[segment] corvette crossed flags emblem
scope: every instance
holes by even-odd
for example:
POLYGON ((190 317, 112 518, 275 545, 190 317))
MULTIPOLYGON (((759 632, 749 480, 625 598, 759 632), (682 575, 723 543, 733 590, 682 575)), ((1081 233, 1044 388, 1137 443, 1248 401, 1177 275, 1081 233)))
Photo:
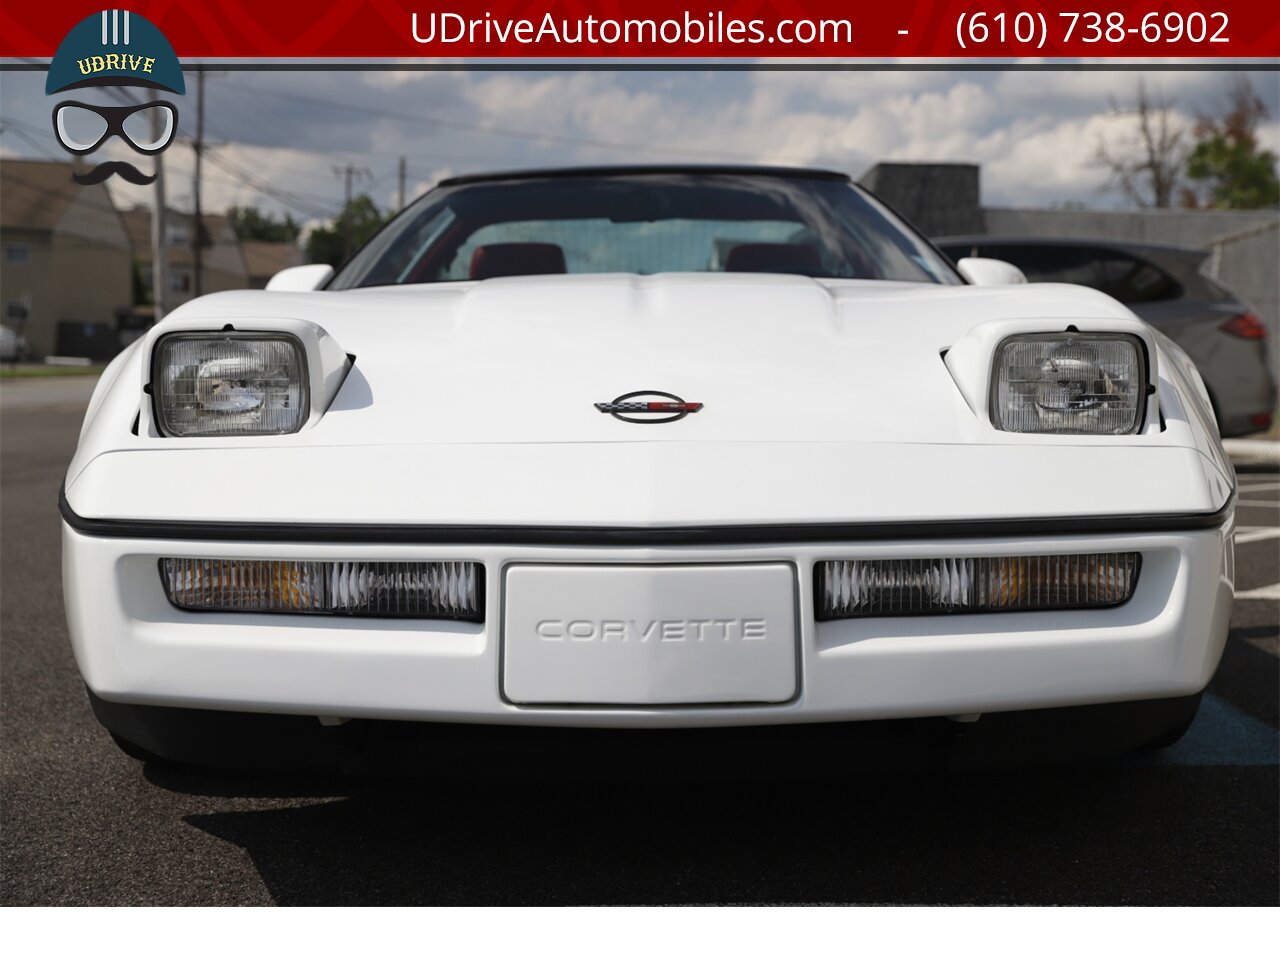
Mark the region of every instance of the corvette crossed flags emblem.
POLYGON ((622 421, 639 423, 665 423, 681 419, 702 409, 704 404, 697 402, 688 402, 675 395, 659 391, 637 391, 620 396, 609 402, 598 402, 594 405, 601 413, 609 413, 622 421))

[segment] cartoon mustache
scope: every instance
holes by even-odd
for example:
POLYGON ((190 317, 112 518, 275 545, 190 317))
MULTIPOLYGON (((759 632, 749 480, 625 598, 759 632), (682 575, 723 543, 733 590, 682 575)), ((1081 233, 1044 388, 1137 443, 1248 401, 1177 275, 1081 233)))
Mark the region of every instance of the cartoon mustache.
POLYGON ((153 174, 149 176, 143 173, 130 163, 123 161, 109 161, 101 164, 86 173, 76 173, 72 175, 76 182, 85 185, 99 184, 117 173, 122 179, 137 185, 148 185, 156 181, 157 175, 153 174))

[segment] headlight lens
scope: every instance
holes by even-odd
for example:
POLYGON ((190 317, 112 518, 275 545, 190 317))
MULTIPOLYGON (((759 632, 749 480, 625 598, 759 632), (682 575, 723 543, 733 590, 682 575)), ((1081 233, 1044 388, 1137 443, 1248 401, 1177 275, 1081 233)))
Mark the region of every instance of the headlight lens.
POLYGON ((213 334, 175 334, 164 338, 156 344, 152 370, 152 388, 160 432, 174 437, 284 434, 298 431, 308 415, 309 397, 305 352, 296 338, 286 334, 217 333, 213 334))
POLYGON ((1138 431, 1147 382, 1144 353, 1139 339, 1130 335, 1065 333, 1011 336, 996 349, 991 418, 996 428, 1012 432, 1074 434, 1128 434, 1138 431))

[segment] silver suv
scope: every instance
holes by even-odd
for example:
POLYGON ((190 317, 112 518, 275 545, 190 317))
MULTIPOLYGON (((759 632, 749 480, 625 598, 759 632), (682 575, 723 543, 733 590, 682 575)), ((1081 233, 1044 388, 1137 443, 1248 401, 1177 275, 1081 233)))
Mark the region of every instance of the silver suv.
POLYGON ((1030 282, 1063 282, 1093 287, 1128 305, 1139 317, 1178 343, 1196 363, 1214 404, 1223 437, 1250 434, 1271 428, 1278 392, 1268 361, 1266 327, 1249 305, 1219 283, 1200 272, 1208 252, 1190 248, 1109 241, 982 235, 941 238, 934 243, 954 260, 964 257, 990 257, 1019 266, 1030 282))

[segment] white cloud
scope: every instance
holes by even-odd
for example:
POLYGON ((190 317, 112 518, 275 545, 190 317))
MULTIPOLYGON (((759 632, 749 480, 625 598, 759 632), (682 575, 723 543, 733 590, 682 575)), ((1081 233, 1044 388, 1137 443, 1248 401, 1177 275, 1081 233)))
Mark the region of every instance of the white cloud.
MULTIPOLYGON (((1037 205, 1071 200, 1106 206, 1120 201, 1116 194, 1099 192, 1106 175, 1093 162, 1099 135, 1117 130, 1109 102, 1130 100, 1138 77, 1175 103, 1184 122, 1221 102, 1229 75, 1195 70, 1142 73, 1131 71, 809 71, 612 73, 588 71, 549 73, 396 70, 363 72, 230 73, 208 81, 207 128, 210 147, 203 196, 209 211, 247 202, 309 220, 332 214, 341 204, 343 184, 332 168, 350 163, 372 172, 354 185, 385 207, 396 204, 398 158, 407 157, 409 199, 443 176, 472 170, 589 163, 753 161, 831 166, 858 176, 878 160, 971 162, 983 165, 984 198, 988 203, 1037 205)), ((37 74, 12 74, 0 90, 0 111, 30 125, 23 130, 48 131, 48 106, 37 74)), ((181 141, 166 152, 170 196, 179 206, 190 207, 192 150, 181 141)), ((1280 86, 1272 74, 1255 74, 1255 85, 1274 116, 1280 113, 1280 86)), ((1262 144, 1280 151, 1279 116, 1260 128, 1262 144)), ((115 193, 127 204, 147 198, 147 190, 112 181, 115 193)), ((30 146, 5 134, 0 151, 30 156, 30 146)), ((190 95, 180 104, 187 134, 194 106, 190 95)), ((124 160, 132 155, 118 142, 106 154, 124 160)), ((41 134, 50 151, 59 152, 49 132, 41 134)))
MULTIPOLYGON (((288 147, 266 147, 227 143, 209 147, 204 156, 201 197, 203 209, 212 212, 225 210, 232 206, 256 205, 266 209, 288 208, 296 219, 334 213, 340 207, 342 186, 332 172, 330 159, 288 147)), ((193 198, 194 154, 188 144, 177 143, 162 154, 167 202, 178 209, 190 210, 193 198)), ((114 200, 121 208, 151 203, 152 188, 128 184, 117 177, 108 181, 114 200)), ((104 151, 110 158, 133 162, 146 172, 151 172, 153 161, 138 158, 123 143, 112 143, 104 151)))

